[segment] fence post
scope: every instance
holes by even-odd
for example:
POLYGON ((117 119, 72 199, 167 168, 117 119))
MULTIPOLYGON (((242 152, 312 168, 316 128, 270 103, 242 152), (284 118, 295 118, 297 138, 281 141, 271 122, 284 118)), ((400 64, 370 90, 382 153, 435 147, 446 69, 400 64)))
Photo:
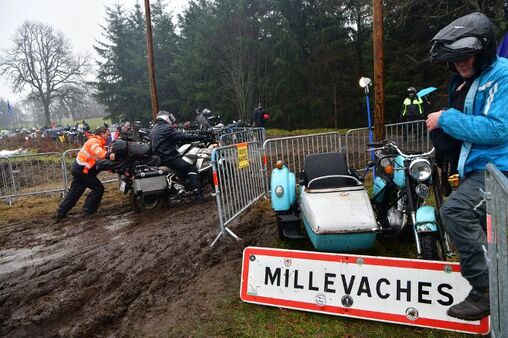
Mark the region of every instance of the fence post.
POLYGON ((508 195, 508 180, 494 165, 489 163, 486 168, 485 175, 485 195, 487 211, 487 239, 488 251, 487 260, 489 268, 489 279, 491 323, 491 335, 493 338, 508 337, 508 328, 506 324, 508 321, 508 272, 507 233, 508 219, 507 221, 508 195))
MULTIPOLYGON (((12 164, 10 158, 7 157, 8 167, 9 167, 9 171, 11 178, 13 190, 13 194, 16 199, 17 196, 17 192, 15 179, 14 174, 12 167, 12 164)), ((9 198, 9 203, 10 207, 12 204, 12 200, 10 196, 9 198)))

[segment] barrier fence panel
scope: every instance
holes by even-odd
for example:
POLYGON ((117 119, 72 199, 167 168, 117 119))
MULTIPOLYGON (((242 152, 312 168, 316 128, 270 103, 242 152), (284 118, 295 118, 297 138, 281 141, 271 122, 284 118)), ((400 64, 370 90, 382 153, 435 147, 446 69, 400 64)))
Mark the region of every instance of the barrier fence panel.
POLYGON ((298 136, 277 138, 266 140, 263 145, 264 154, 263 158, 265 175, 265 187, 267 194, 269 191, 269 183, 270 175, 276 161, 281 160, 287 165, 289 169, 297 175, 303 168, 305 156, 311 154, 327 152, 343 152, 341 135, 337 132, 324 133, 298 136))
POLYGON ((63 177, 62 162, 60 153, 54 152, 47 153, 20 155, 0 158, 0 172, 2 176, 0 190, 0 198, 8 200, 10 205, 16 197, 43 194, 49 193, 62 192, 64 188, 63 183, 63 177))
POLYGON ((348 166, 358 170, 362 170, 366 168, 370 160, 371 162, 371 155, 368 151, 369 135, 369 127, 359 128, 348 130, 345 137, 345 141, 347 153, 346 157, 347 159, 348 166))
POLYGON ((385 125, 385 139, 395 141, 404 152, 424 152, 430 150, 431 146, 425 120, 418 120, 416 121, 388 124, 385 125))
POLYGON ((490 294, 491 330, 491 336, 495 338, 508 337, 508 254, 507 250, 508 204, 508 178, 492 164, 488 164, 486 168, 485 176, 485 181, 486 191, 485 195, 487 211, 487 231, 488 255, 490 294))
POLYGON ((257 141, 259 145, 265 144, 264 143, 266 139, 266 135, 265 128, 261 127, 234 127, 232 128, 233 132, 242 131, 252 131, 254 135, 254 140, 252 141, 257 141))
POLYGON ((212 155, 213 176, 219 219, 219 233, 211 246, 214 246, 217 241, 224 235, 228 234, 238 240, 239 238, 226 226, 264 195, 263 178, 263 171, 261 159, 261 150, 257 142, 247 142, 238 144, 220 147, 213 150, 212 155))
POLYGON ((240 143, 248 142, 252 141, 256 141, 256 139, 253 131, 251 130, 243 130, 241 131, 236 131, 222 135, 219 142, 220 146, 225 146, 240 143))
MULTIPOLYGON (((75 160, 76 156, 80 149, 70 149, 61 154, 63 170, 63 174, 64 196, 70 187, 72 180, 71 167, 75 160)), ((102 183, 109 183, 118 181, 118 175, 107 171, 102 171, 97 176, 102 183)))
MULTIPOLYGON (((385 125, 385 140, 395 141, 404 152, 423 152, 428 151, 431 147, 425 120, 414 121, 390 124, 385 125)), ((348 165, 358 170, 364 170, 371 159, 371 155, 368 151, 369 135, 369 127, 352 129, 347 132, 345 138, 348 165)))

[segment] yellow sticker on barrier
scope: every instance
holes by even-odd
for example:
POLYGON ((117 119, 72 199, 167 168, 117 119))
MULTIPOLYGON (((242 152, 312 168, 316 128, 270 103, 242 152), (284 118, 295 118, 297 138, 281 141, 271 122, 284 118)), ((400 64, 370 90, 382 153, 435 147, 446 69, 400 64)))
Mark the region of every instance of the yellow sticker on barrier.
POLYGON ((239 169, 245 168, 249 166, 248 150, 248 146, 247 143, 239 143, 241 144, 237 144, 238 160, 238 165, 239 169))

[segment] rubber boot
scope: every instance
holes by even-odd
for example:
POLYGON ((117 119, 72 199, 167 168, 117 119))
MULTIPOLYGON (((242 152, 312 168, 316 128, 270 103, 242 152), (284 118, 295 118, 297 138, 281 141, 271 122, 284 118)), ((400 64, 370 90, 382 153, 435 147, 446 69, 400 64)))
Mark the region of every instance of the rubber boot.
POLYGON ((194 198, 195 201, 199 203, 203 202, 204 201, 204 197, 202 193, 199 189, 195 189, 193 192, 194 198))
POLYGON ((447 312, 449 316, 469 321, 474 321, 479 320, 486 316, 490 315, 490 310, 489 289, 473 288, 468 295, 465 300, 449 308, 447 312))

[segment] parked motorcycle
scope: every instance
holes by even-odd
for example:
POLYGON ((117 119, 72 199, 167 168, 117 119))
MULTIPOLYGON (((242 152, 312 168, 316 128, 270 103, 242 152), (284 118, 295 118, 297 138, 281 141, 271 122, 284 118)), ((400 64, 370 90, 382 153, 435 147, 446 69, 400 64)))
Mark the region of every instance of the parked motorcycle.
POLYGON ((382 142, 369 144, 370 150, 375 152, 374 163, 376 176, 374 180, 371 202, 376 214, 377 219, 381 226, 381 231, 385 233, 401 233, 410 223, 415 240, 418 256, 430 260, 444 260, 445 255, 451 256, 452 254, 447 236, 442 226, 438 211, 443 201, 438 171, 434 158, 434 149, 428 152, 420 154, 404 154, 396 143, 391 141, 382 142), (432 194, 434 196, 436 207, 429 205, 432 194))
MULTIPOLYGON (((153 209, 164 199, 172 201, 190 197, 192 193, 187 181, 179 176, 173 169, 165 166, 160 166, 160 158, 151 155, 149 144, 138 142, 127 142, 123 140, 117 140, 112 146, 112 151, 124 158, 123 154, 128 153, 130 158, 126 160, 114 161, 109 161, 110 167, 100 165, 100 170, 110 170, 119 173, 120 191, 129 195, 130 203, 135 211, 140 211, 153 209), (123 142, 127 144, 128 150, 118 151, 118 142, 123 142)), ((183 160, 197 167, 202 188, 212 183, 211 153, 216 144, 212 143, 194 142, 180 146, 179 150, 183 160)))

